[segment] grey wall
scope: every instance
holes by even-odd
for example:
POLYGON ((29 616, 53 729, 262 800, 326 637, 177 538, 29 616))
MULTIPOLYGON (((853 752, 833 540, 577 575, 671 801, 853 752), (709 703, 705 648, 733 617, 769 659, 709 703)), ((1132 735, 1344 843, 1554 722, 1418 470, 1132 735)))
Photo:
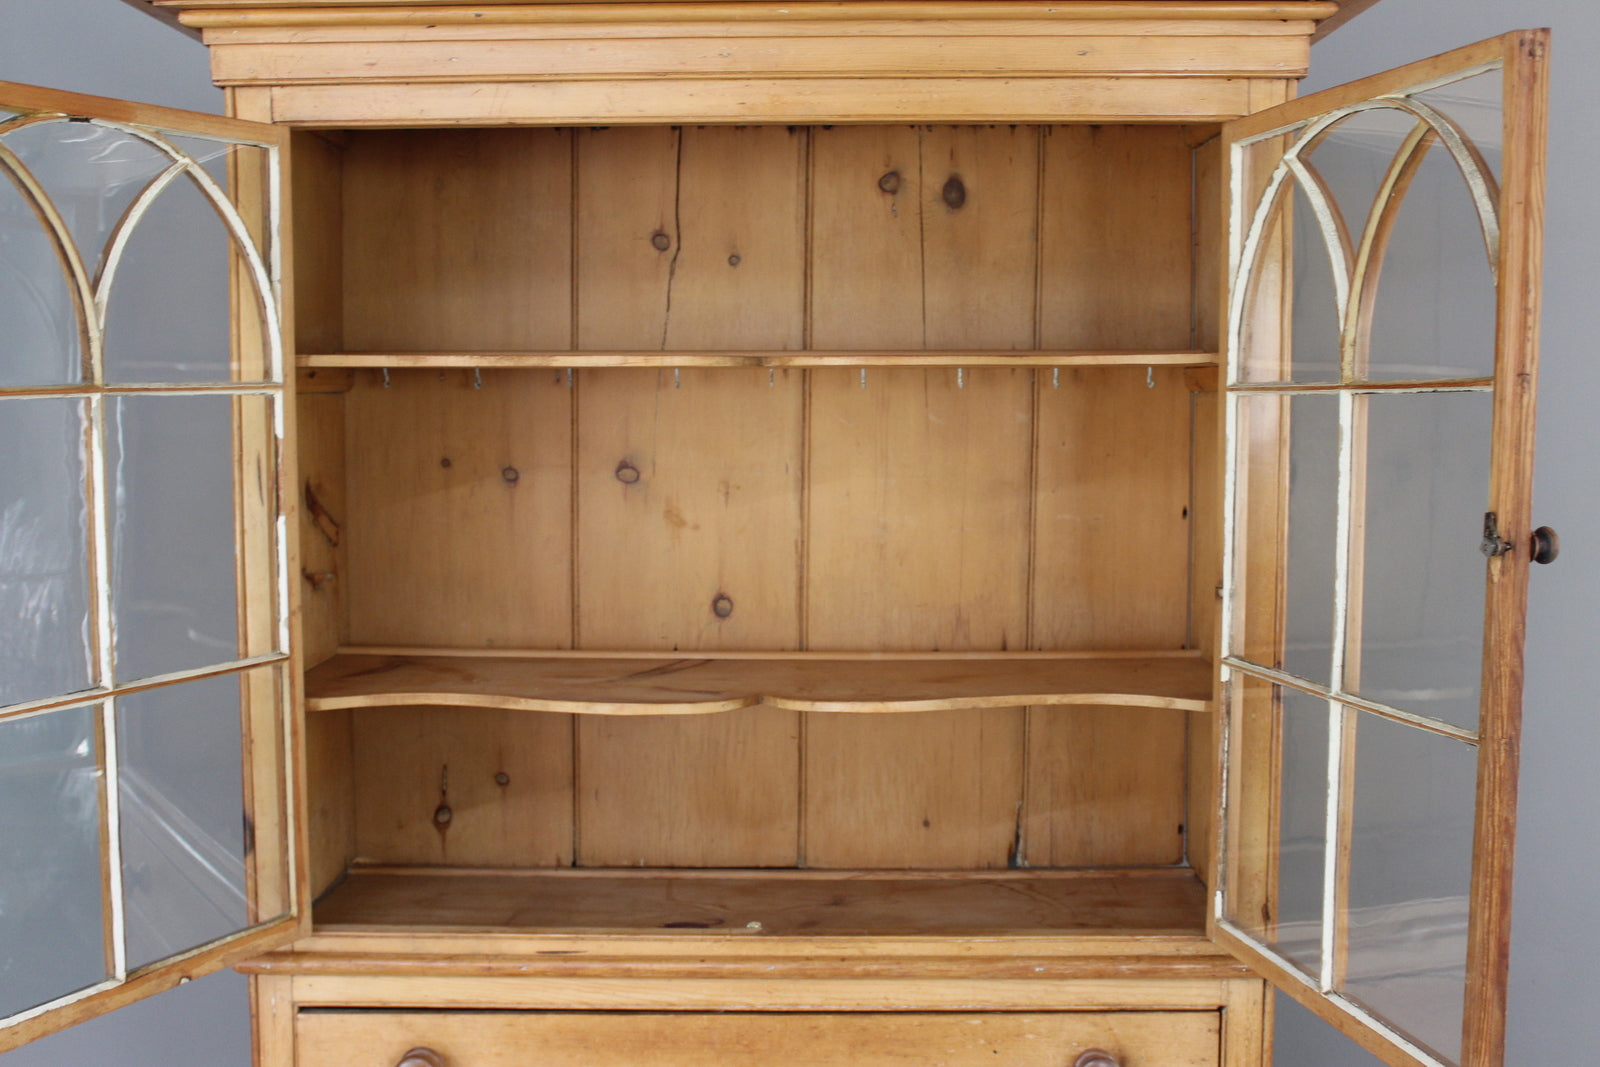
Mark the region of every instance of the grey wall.
MULTIPOLYGON (((1561 1065, 1588 1062, 1600 1041, 1600 924, 1592 904, 1600 890, 1600 784, 1591 755, 1600 751, 1600 659, 1594 649, 1600 590, 1600 478, 1590 458, 1600 451, 1600 428, 1592 414, 1600 394, 1600 364, 1585 341, 1600 334, 1600 263, 1600 196, 1590 191, 1600 170, 1600 129, 1588 115, 1600 100, 1600 7, 1591 0, 1386 0, 1317 46, 1308 92, 1520 26, 1554 27, 1551 158, 1536 521, 1556 526, 1565 539, 1560 562, 1535 576, 1532 598, 1508 1063, 1561 1065)), ((0 35, 0 78, 200 110, 221 111, 221 95, 210 85, 203 47, 116 0, 4 0, 6 33, 0 35)), ((244 1067, 248 1062, 248 1013, 243 979, 227 971, 0 1057, 5 1067, 101 1063, 124 1067, 244 1067)), ((1296 1005, 1279 1004, 1277 1067, 1364 1067, 1374 1063, 1296 1005)))
MULTIPOLYGON (((1552 97, 1535 522, 1554 526, 1563 537, 1563 553, 1556 565, 1535 569, 1531 597, 1507 1064, 1569 1064, 1593 1063, 1600 1040, 1600 925, 1594 905, 1600 891, 1600 777, 1593 766, 1600 748, 1600 658, 1594 654, 1600 610, 1600 480, 1591 458, 1600 450, 1600 423, 1593 414, 1600 394, 1600 368, 1591 339, 1600 334, 1600 197, 1593 192, 1600 162, 1600 131, 1592 115, 1600 96, 1600 6, 1593 0, 1385 0, 1314 47, 1313 72, 1301 92, 1314 91, 1519 27, 1552 27, 1552 97)), ((1280 997, 1276 1067, 1367 1067, 1378 1063, 1341 1042, 1316 1018, 1280 997)))
MULTIPOLYGON (((210 84, 206 51, 198 42, 116 0, 3 0, 5 33, 0 34, 0 79, 216 113, 223 109, 222 94, 210 84)), ((250 1062, 250 1026, 246 981, 229 970, 194 982, 1 1056, 4 1067, 61 1067, 102 1064, 112 1067, 246 1067, 250 1062)))

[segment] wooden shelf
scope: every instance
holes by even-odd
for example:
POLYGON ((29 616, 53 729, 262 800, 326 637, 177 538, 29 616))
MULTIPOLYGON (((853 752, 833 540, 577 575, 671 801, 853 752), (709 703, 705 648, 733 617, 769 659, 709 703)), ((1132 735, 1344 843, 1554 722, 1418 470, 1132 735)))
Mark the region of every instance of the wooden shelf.
POLYGON ((408 649, 347 649, 309 671, 306 680, 308 710, 419 705, 440 705, 588 714, 664 715, 726 712, 762 704, 799 711, 874 713, 1034 705, 1108 705, 1196 711, 1211 710, 1212 671, 1208 660, 1196 652, 996 653, 717 653, 681 654, 567 651, 498 653, 408 649))
POLYGON ((488 351, 301 354, 296 364, 303 368, 392 369, 421 368, 478 368, 489 369, 571 367, 743 367, 766 368, 805 367, 875 367, 898 366, 948 367, 1011 366, 1017 367, 1128 366, 1216 366, 1219 360, 1216 352, 1188 351, 1094 351, 985 349, 952 351, 899 350, 673 351, 488 351))
POLYGON ((789 935, 871 937, 1101 935, 1204 937, 1204 887, 1189 868, 1056 871, 950 871, 676 870, 555 869, 507 871, 357 867, 313 908, 316 934, 403 927, 406 931, 639 934, 689 938, 710 932, 743 940, 789 935))

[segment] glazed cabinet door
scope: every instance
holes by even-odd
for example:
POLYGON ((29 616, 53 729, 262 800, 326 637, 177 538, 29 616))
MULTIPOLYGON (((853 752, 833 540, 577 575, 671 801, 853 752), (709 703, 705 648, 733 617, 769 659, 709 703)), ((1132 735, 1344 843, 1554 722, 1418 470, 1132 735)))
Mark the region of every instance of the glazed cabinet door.
POLYGON ((298 914, 290 764, 293 741, 288 519, 283 332, 279 303, 280 130, 260 125, 0 83, 0 456, 0 750, 0 1051, 288 940, 298 914))
POLYGON ((1543 150, 1545 33, 1521 32, 1275 108, 1224 127, 1231 228, 1227 388, 1228 508, 1222 677, 1227 713, 1223 762, 1225 859, 1213 926, 1217 937, 1302 1002, 1389 1063, 1497 1067, 1502 1059, 1524 620, 1529 563, 1541 550, 1529 517, 1543 150))

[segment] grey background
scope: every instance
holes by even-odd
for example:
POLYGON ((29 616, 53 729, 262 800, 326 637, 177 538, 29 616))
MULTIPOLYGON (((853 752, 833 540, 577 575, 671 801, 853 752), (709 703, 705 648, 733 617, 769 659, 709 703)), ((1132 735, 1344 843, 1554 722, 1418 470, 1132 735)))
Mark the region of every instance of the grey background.
MULTIPOLYGON (((1594 652, 1600 581, 1594 546, 1600 543, 1600 483, 1589 460, 1600 447, 1600 432, 1592 413, 1600 393, 1600 365, 1585 342, 1600 334, 1599 270, 1593 249, 1600 248, 1600 198, 1592 190, 1600 164, 1600 133, 1589 114, 1600 100, 1600 7, 1591 0, 1386 0, 1316 46, 1308 92, 1525 25, 1554 27, 1551 144, 1536 521, 1556 526, 1565 540, 1561 562, 1534 575, 1530 624, 1508 1063, 1565 1065, 1589 1062, 1600 1040, 1600 925, 1593 906, 1600 882, 1600 785, 1591 754, 1600 750, 1600 720, 1592 701, 1600 686, 1600 658, 1594 652)), ((221 94, 210 85, 202 46, 115 0, 4 0, 5 32, 0 38, 0 78, 200 110, 221 111, 221 94)), ((225 971, 5 1055, 4 1067, 104 1064, 120 1067, 244 1067, 250 1062, 248 1009, 244 979, 225 971)), ((1305 1011, 1279 997, 1277 1067, 1365 1067, 1376 1064, 1305 1011)))

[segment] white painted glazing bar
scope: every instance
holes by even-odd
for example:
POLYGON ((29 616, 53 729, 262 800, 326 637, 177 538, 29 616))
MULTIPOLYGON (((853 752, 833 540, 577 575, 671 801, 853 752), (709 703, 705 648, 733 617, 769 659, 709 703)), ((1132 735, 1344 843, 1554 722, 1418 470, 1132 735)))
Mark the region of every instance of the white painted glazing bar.
POLYGON ((1457 1067, 1438 1058, 1356 1003, 1338 993, 1323 993, 1304 974, 1297 965, 1227 919, 1222 917, 1217 924, 1234 937, 1247 942, 1258 952, 1304 988, 1317 992, 1344 1015, 1376 1032, 1402 1052, 1415 1060, 1418 1067, 1457 1067))
POLYGON ((1337 700, 1354 709, 1468 744, 1478 744, 1479 736, 1476 731, 1379 703, 1318 684, 1283 671, 1265 667, 1237 657, 1229 657, 1224 661, 1228 666, 1255 677, 1304 692, 1317 698, 1337 700))
POLYGON ((127 978, 126 942, 126 920, 123 890, 120 787, 116 702, 114 697, 108 697, 102 705, 102 725, 105 760, 106 832, 108 877, 106 882, 110 899, 113 976, 119 983, 127 978))
POLYGON ((7 720, 78 705, 85 705, 107 697, 126 695, 179 682, 192 681, 246 671, 254 667, 286 662, 290 657, 284 650, 249 658, 140 679, 114 687, 99 687, 61 696, 21 703, 0 709, 0 720, 7 720))

